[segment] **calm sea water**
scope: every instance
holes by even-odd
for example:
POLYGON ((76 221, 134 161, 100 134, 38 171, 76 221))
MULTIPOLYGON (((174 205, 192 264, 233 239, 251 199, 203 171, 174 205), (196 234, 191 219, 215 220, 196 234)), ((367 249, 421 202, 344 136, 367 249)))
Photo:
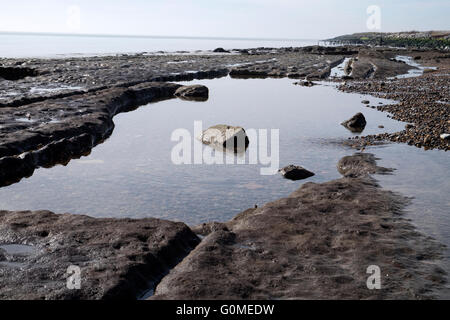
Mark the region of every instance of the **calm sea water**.
POLYGON ((220 47, 227 49, 237 49, 263 47, 288 47, 292 46, 297 47, 317 44, 317 40, 259 40, 255 39, 241 40, 237 39, 231 40, 217 39, 155 38, 120 37, 68 36, 38 35, 27 35, 5 34, 0 34, 0 57, 18 58, 31 57, 53 57, 105 55, 123 53, 135 53, 165 51, 166 52, 184 51, 211 50, 220 47))

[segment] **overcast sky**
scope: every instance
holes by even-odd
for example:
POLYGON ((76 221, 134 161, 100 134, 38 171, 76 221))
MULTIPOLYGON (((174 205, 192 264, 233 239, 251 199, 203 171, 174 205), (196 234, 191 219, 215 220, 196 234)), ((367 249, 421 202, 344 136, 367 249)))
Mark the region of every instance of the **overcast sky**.
POLYGON ((362 0, 74 0, 70 1, 62 0, 2 0, 0 14, 0 31, 44 32, 105 34, 159 35, 174 36, 240 37, 275 38, 321 39, 348 33, 368 31, 366 23, 369 16, 366 11, 370 5, 378 5, 381 10, 381 31, 430 30, 450 30, 450 0, 374 0, 370 1, 362 0))

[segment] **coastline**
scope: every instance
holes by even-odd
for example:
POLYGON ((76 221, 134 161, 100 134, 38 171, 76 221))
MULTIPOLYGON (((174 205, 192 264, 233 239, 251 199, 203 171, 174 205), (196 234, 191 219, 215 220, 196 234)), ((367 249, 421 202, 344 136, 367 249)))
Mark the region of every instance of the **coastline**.
MULTIPOLYGON (((372 164, 369 171, 323 184, 306 184, 288 198, 279 200, 254 210, 249 209, 228 223, 207 225, 192 229, 207 236, 172 272, 157 286, 155 298, 205 299, 210 298, 348 298, 431 298, 433 290, 445 282, 444 271, 425 263, 439 258, 440 246, 414 231, 410 224, 398 216, 407 202, 402 197, 383 190, 367 174, 377 172, 372 164), (391 275, 388 289, 385 293, 369 292, 362 287, 365 270, 356 270, 355 263, 368 264, 372 255, 378 256, 391 275), (288 284, 292 278, 305 280, 304 293, 288 284), (352 272, 329 264, 341 264, 341 255, 352 272), (278 226, 272 235, 260 235, 271 226, 278 226), (231 279, 234 283, 226 289, 223 282, 231 279), (299 265, 310 266, 304 270, 290 268, 299 265), (348 215, 349 221, 340 218, 344 211, 348 215), (306 252, 310 259, 298 260, 306 252), (313 288, 317 289, 314 296, 307 296, 313 288), (375 197, 373 202, 365 203, 367 197, 375 197), (302 229, 305 223, 311 227, 308 231, 302 229), (363 234, 354 234, 355 229, 361 229, 363 234), (339 288, 327 295, 325 290, 339 288), (259 262, 247 268, 255 258, 259 262), (308 199, 315 199, 317 203, 309 203, 308 199), (224 274, 220 279, 215 279, 217 274, 224 274), (275 212, 286 212, 278 217, 275 212), (217 280, 214 286, 210 286, 212 280, 217 280), (268 289, 278 287, 279 292, 268 289), (386 208, 380 213, 379 206, 386 208), (330 253, 330 248, 339 252, 330 253), (193 269, 198 278, 192 276, 193 269), (323 254, 328 258, 319 259, 323 254), (280 242, 288 245, 280 247, 280 242)), ((356 52, 351 48, 333 48, 308 47, 302 48, 244 50, 239 54, 203 56, 169 56, 147 57, 142 55, 104 58, 23 61, 15 59, 1 59, 8 67, 37 69, 38 75, 0 84, 4 90, 21 90, 25 92, 51 82, 82 89, 46 94, 30 94, 24 99, 9 98, 0 100, 1 121, 12 122, 8 115, 18 111, 24 116, 29 113, 34 121, 19 127, 2 125, 2 138, 10 141, 1 148, 3 181, 9 183, 31 174, 35 167, 63 163, 87 153, 113 131, 113 116, 119 112, 127 111, 158 98, 172 98, 179 85, 161 82, 221 77, 229 74, 233 77, 288 77, 293 79, 326 80, 333 68, 343 61, 344 57, 358 57, 359 63, 353 67, 356 78, 347 80, 339 89, 374 94, 373 89, 394 91, 399 83, 431 82, 434 72, 418 78, 390 80, 396 84, 387 85, 385 78, 405 73, 411 67, 390 59, 399 52, 389 48, 384 52, 356 52), (65 110, 67 122, 61 123, 46 123, 53 116, 47 108, 49 103, 56 108, 65 110), (86 117, 80 122, 71 119, 81 107, 86 108, 86 117), (369 74, 366 69, 368 64, 377 66, 369 74), (155 73, 152 68, 158 69, 163 65, 165 69, 155 73), (37 130, 32 129, 43 124, 44 128, 37 130), (24 138, 23 131, 30 133, 24 138)), ((419 134, 410 136, 417 147, 422 146, 447 150, 449 144, 436 138, 425 142, 422 133, 431 128, 434 133, 445 128, 445 123, 432 127, 438 113, 443 121, 448 119, 448 107, 433 105, 434 112, 427 112, 424 119, 403 115, 393 106, 376 108, 394 113, 399 119, 414 120, 419 134)), ((2 212, 6 218, 13 217, 6 233, 14 236, 0 241, 23 241, 34 245, 36 236, 27 238, 21 235, 21 227, 12 227, 20 217, 15 213, 2 212)), ((395 135, 355 139, 355 148, 363 148, 377 140, 406 141, 406 132, 395 135)), ((397 99, 410 110, 420 97, 402 101, 409 91, 402 95, 397 92, 381 96, 397 99)), ((360 164, 373 163, 372 159, 356 155, 360 164)), ((448 102, 448 93, 441 89, 435 89, 443 100, 448 102)), ((434 74, 448 71, 447 59, 434 74)), ((428 103, 430 94, 435 98, 434 93, 422 93, 423 104, 428 103)), ((429 62, 442 53, 430 53, 429 62)), ((84 296, 88 299, 110 296, 84 296)), ((441 76, 448 82, 448 73, 441 76)), ((408 90, 421 88, 417 85, 408 90)))

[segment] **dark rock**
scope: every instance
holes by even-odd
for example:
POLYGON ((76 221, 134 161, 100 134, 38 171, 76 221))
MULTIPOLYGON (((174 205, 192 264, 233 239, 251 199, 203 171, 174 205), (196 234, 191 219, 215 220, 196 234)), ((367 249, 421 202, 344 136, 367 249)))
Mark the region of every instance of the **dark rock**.
POLYGON ((302 167, 300 166, 290 165, 288 166, 283 168, 278 171, 284 176, 284 178, 291 180, 303 180, 315 175, 314 173, 309 171, 302 167))
POLYGON ((183 86, 177 89, 175 93, 175 97, 176 96, 183 99, 188 100, 204 101, 208 100, 209 94, 209 90, 206 86, 200 85, 192 85, 188 86, 183 86))
POLYGON ((362 103, 365 104, 370 104, 370 101, 366 100, 363 100, 362 103))
POLYGON ((215 49, 212 51, 215 53, 230 53, 230 51, 228 51, 220 47, 215 49))
POLYGON ((311 81, 305 80, 303 81, 296 82, 293 84, 307 87, 311 87, 317 84, 311 81))
POLYGON ((230 71, 230 77, 235 78, 266 78, 269 76, 268 71, 264 70, 251 69, 245 68, 235 68, 230 71))
POLYGON ((350 119, 341 123, 341 125, 342 125, 348 129, 353 132, 362 132, 364 129, 367 123, 363 114, 362 113, 358 113, 355 115, 350 119))
POLYGON ((373 154, 363 153, 357 153, 352 156, 347 156, 340 159, 337 165, 337 169, 343 176, 348 177, 355 178, 364 176, 370 174, 376 174, 374 173, 385 174, 390 173, 394 170, 377 166, 376 162, 377 158, 375 158, 373 154))
POLYGON ((24 67, 0 67, 0 78, 2 78, 6 80, 17 80, 22 79, 29 76, 33 77, 38 75, 37 71, 33 69, 24 67))
POLYGON ((331 72, 331 66, 328 66, 323 69, 319 70, 318 70, 307 75, 306 78, 307 81, 324 79, 329 77, 331 72))
POLYGON ((47 211, 29 212, 14 212, 0 211, 0 244, 28 244, 35 252, 25 257, 13 257, 10 264, 0 264, 0 299, 134 299, 157 283, 161 278, 199 243, 198 237, 184 224, 155 219, 97 219, 81 215, 58 215, 47 211), (81 267, 81 290, 69 290, 66 286, 68 274, 65 273, 70 265, 81 267), (20 268, 15 267, 14 263, 20 263, 20 268))
POLYGON ((382 79, 408 73, 408 70, 415 68, 406 64, 390 59, 390 54, 388 53, 370 49, 361 49, 358 54, 358 58, 353 60, 352 67, 352 76, 356 79, 382 79))
POLYGON ((226 224, 217 222, 211 222, 209 223, 204 223, 200 225, 191 228, 191 229, 194 233, 202 236, 206 236, 214 232, 221 231, 229 231, 227 227, 226 228, 226 224))

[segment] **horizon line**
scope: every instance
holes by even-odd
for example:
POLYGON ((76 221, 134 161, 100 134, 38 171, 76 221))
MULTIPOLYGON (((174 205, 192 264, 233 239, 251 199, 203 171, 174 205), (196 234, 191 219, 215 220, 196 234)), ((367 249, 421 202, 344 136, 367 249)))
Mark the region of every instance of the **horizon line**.
POLYGON ((12 31, 0 31, 0 35, 18 35, 49 36, 62 36, 85 37, 92 37, 115 38, 142 38, 165 39, 190 39, 213 40, 236 40, 241 41, 250 40, 273 41, 317 41, 321 39, 312 39, 290 38, 272 38, 250 37, 226 37, 200 36, 162 35, 141 35, 119 34, 100 34, 78 33, 67 33, 45 32, 34 32, 12 31))

